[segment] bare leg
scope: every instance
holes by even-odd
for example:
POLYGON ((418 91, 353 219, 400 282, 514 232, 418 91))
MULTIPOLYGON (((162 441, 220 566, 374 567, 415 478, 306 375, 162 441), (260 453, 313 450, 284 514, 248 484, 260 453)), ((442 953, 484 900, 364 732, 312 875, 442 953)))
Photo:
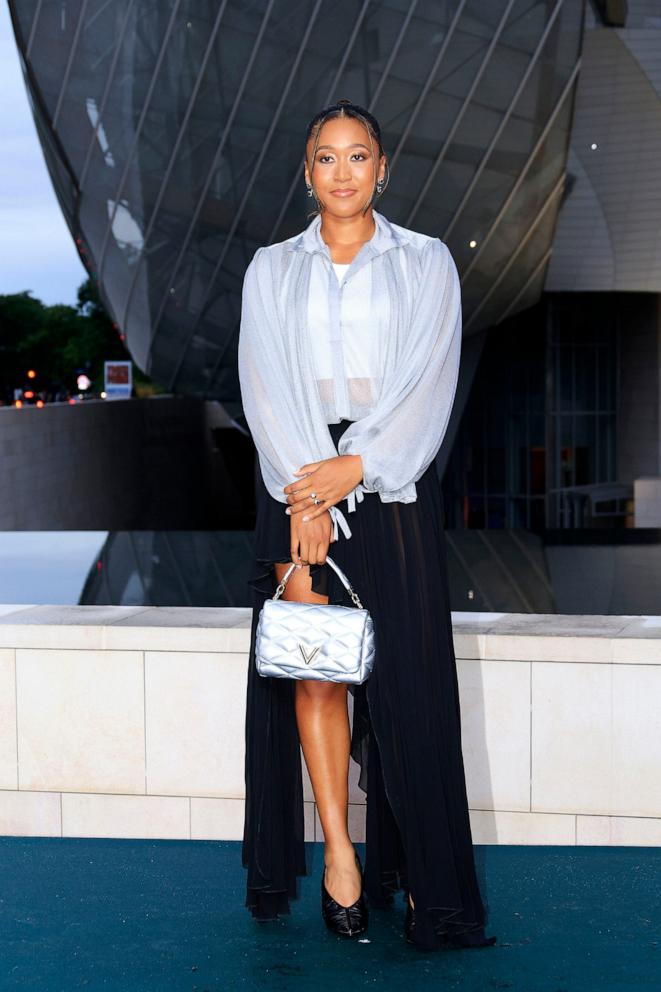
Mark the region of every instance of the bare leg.
MULTIPOLYGON (((360 876, 355 860, 354 850, 348 831, 348 771, 350 752, 350 728, 347 705, 347 684, 309 680, 297 680, 295 687, 295 707, 299 735, 325 838, 324 862, 327 868, 325 882, 330 895, 342 905, 350 905, 359 898, 361 890, 360 876)), ((328 598, 313 592, 308 565, 294 572, 288 581, 282 598, 306 602, 326 603, 328 598)), ((277 581, 281 579, 289 565, 285 563, 275 563, 277 581)))

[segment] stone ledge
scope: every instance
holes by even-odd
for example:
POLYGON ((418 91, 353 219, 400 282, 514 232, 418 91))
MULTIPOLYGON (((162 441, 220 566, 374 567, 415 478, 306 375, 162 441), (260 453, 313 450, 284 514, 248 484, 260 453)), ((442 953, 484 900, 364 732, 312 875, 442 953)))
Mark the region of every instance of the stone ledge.
MULTIPOLYGON (((83 606, 39 606, 20 604, 0 606, 0 833, 29 835, 181 837, 238 840, 243 817, 245 704, 251 609, 83 606)), ((452 618, 462 719, 462 745, 475 843, 661 844, 661 756, 658 746, 658 699, 661 692, 661 616, 591 617, 454 613, 452 618)), ((350 761, 349 791, 351 835, 361 840, 365 810, 364 794, 357 784, 359 766, 350 761)), ((321 828, 306 767, 302 760, 307 839, 320 839, 321 828)))
POLYGON ((12 607, 0 606, 0 647, 16 648, 130 650, 248 652, 252 611, 248 608, 140 607, 95 606, 27 605, 12 607))
MULTIPOLYGON (((139 607, 0 604, 0 648, 16 648, 185 651, 248 652, 252 611, 248 608, 139 607)), ((611 616, 453 612, 452 617, 456 656, 467 660, 552 661, 573 663, 620 664, 661 664, 661 616, 611 616)))

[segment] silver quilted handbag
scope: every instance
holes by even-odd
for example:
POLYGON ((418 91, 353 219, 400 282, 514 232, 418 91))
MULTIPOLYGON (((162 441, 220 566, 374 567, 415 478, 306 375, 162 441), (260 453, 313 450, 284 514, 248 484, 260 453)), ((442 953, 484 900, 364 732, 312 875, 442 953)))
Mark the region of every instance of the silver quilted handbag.
POLYGON ((371 615, 362 605, 346 576, 328 554, 325 559, 339 577, 357 608, 334 604, 320 604, 280 599, 288 580, 296 566, 293 562, 279 584, 273 597, 265 601, 260 612, 256 633, 255 656, 257 672, 263 676, 296 679, 322 680, 358 684, 366 680, 372 670, 375 651, 374 627, 371 615))

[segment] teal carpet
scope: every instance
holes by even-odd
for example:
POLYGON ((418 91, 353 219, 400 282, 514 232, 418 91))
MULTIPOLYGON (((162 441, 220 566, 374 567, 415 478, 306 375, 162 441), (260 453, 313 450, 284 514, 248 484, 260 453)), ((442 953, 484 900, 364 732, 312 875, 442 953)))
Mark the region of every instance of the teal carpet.
POLYGON ((290 917, 266 923, 255 922, 243 905, 245 881, 238 842, 205 842, 1 837, 0 842, 0 991, 71 992, 76 989, 136 992, 229 992, 233 990, 302 990, 351 992, 355 989, 436 990, 540 992, 606 992, 661 989, 661 848, 477 847, 491 918, 486 933, 498 935, 498 944, 489 948, 422 953, 404 942, 402 932, 404 905, 401 892, 391 910, 372 911, 367 939, 347 940, 328 933, 319 915, 319 879, 323 856, 322 844, 311 845, 313 874, 301 880, 301 898, 293 903, 290 917))

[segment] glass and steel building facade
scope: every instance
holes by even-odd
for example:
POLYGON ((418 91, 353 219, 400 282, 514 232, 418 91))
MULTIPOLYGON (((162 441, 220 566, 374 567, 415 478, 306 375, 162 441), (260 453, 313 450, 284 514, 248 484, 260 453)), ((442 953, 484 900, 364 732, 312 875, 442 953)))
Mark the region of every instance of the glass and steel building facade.
POLYGON ((645 527, 631 505, 637 479, 661 477, 661 373, 658 294, 661 290, 661 198, 657 196, 661 135, 661 14, 649 0, 602 4, 577 0, 416 0, 400 4, 370 0, 256 1, 156 0, 10 0, 10 9, 39 134, 55 189, 79 251, 138 366, 173 393, 219 400, 240 427, 242 419, 236 362, 241 287, 245 266, 257 247, 291 236, 308 223, 303 176, 303 139, 309 118, 342 96, 364 105, 379 119, 392 177, 378 208, 395 222, 441 237, 449 244, 461 272, 464 307, 464 347, 456 407, 438 462, 450 529, 530 531, 645 527))
POLYGON ((253 4, 211 0, 117 0, 11 0, 10 8, 43 147, 58 196, 82 256, 138 366, 172 391, 220 399, 234 416, 240 413, 236 366, 236 348, 242 275, 255 247, 290 236, 307 224, 302 168, 305 125, 317 111, 343 95, 370 109, 379 119, 393 175, 380 209, 394 221, 441 237, 449 243, 463 276, 467 335, 533 303, 540 295, 563 187, 574 91, 579 67, 583 8, 581 0, 538 3, 522 0, 414 0, 410 3, 261 0, 253 4))

